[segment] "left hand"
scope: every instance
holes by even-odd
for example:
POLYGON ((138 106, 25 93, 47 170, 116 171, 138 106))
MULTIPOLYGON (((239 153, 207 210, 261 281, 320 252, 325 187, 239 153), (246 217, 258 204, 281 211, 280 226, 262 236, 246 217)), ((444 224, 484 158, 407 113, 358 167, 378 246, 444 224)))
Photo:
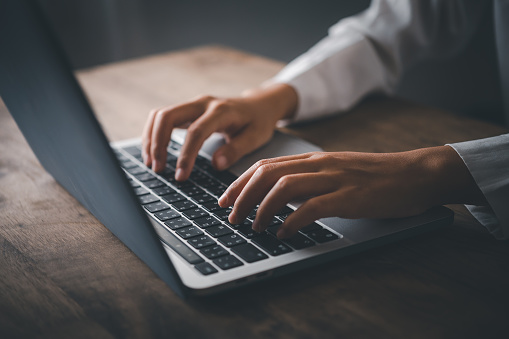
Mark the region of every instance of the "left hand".
POLYGON ((241 223, 256 205, 260 204, 252 228, 259 232, 265 230, 275 214, 289 202, 304 198, 310 198, 288 217, 280 228, 277 235, 281 238, 292 236, 301 228, 320 218, 336 216, 344 218, 392 218, 412 216, 421 213, 433 206, 452 203, 486 204, 485 199, 462 160, 450 146, 443 146, 398 153, 316 152, 259 161, 238 178, 226 191, 219 200, 220 207, 234 206, 228 220, 232 223, 241 223))

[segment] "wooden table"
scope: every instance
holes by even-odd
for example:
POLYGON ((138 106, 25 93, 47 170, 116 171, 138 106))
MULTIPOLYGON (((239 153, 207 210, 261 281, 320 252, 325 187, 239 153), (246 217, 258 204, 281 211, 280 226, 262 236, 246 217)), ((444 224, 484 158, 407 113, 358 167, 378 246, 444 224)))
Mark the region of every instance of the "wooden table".
MULTIPOLYGON (((71 338, 151 337, 186 338, 363 338, 367 337, 432 338, 509 337, 509 247, 507 242, 496 241, 461 206, 453 206, 457 217, 453 225, 427 235, 350 257, 300 273, 214 297, 184 302, 128 249, 65 191, 41 168, 3 104, 0 114, 0 338, 30 337, 71 338)), ((78 77, 85 89, 109 137, 114 141, 140 135, 148 111, 153 107, 181 102, 202 93, 231 96, 270 77, 282 67, 280 63, 221 47, 205 47, 108 65, 78 72, 78 77)), ((494 135, 506 132, 503 128, 395 99, 376 99, 362 104, 347 114, 326 120, 285 129, 331 151, 347 150, 384 152, 399 151, 494 135)))

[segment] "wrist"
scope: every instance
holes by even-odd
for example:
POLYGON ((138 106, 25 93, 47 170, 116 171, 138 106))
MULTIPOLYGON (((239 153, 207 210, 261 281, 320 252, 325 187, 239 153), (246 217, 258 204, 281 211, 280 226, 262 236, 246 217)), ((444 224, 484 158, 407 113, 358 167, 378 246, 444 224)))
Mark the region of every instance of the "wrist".
POLYGON ((257 105, 261 111, 266 112, 273 119, 274 125, 277 121, 282 120, 291 119, 295 114, 298 102, 298 97, 297 93, 293 87, 287 84, 281 83, 273 83, 266 86, 244 91, 242 94, 243 99, 250 103, 257 105))
POLYGON ((486 200, 482 192, 477 185, 464 162, 452 147, 448 146, 435 147, 416 150, 419 154, 420 164, 425 170, 424 175, 429 179, 429 194, 433 205, 458 204, 487 205, 486 200))

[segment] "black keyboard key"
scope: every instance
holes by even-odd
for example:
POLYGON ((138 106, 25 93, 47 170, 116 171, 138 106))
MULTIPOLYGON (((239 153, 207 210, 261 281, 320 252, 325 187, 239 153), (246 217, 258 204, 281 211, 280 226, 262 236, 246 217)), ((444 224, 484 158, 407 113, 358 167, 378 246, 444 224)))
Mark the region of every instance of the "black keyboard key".
POLYGON ((227 171, 221 171, 223 172, 219 172, 214 176, 220 181, 228 186, 232 183, 237 179, 237 176, 227 171))
POLYGON ((251 225, 246 225, 244 224, 240 226, 239 225, 238 232, 241 234, 245 237, 249 239, 251 239, 255 237, 260 235, 262 233, 259 233, 253 230, 251 225))
POLYGON ((277 214, 276 212, 276 216, 287 215, 288 215, 295 211, 294 210, 287 206, 283 207, 277 214))
POLYGON ((269 226, 266 231, 270 233, 275 236, 277 236, 277 233, 281 225, 276 225, 272 226, 269 226))
POLYGON ((150 212, 154 213, 157 212, 171 208, 167 204, 161 201, 157 201, 149 204, 145 204, 144 207, 146 209, 150 212))
POLYGON ((246 243, 246 240, 239 235, 234 233, 231 234, 219 237, 218 240, 220 242, 227 247, 231 247, 246 243))
POLYGON ((127 178, 129 179, 129 184, 130 182, 131 187, 136 188, 140 187, 140 184, 132 179, 131 178, 127 178))
POLYGON ((149 173, 141 173, 143 174, 138 174, 134 176, 138 179, 138 180, 143 182, 155 179, 155 178, 156 177, 149 173))
POLYGON ((206 228, 212 226, 220 225, 222 223, 221 222, 212 216, 209 215, 204 217, 193 220, 195 224, 196 224, 201 228, 206 228))
POLYGON ((243 265, 243 263, 238 259, 232 255, 228 255, 213 260, 214 264, 215 264, 222 269, 225 270, 231 269, 243 265))
POLYGON ((172 207, 178 211, 180 212, 186 210, 197 207, 197 205, 192 202, 188 200, 184 200, 182 201, 176 202, 172 204, 172 207))
POLYGON ((139 196, 147 194, 149 194, 149 191, 146 189, 142 187, 138 187, 134 189, 136 195, 139 196))
POLYGON ((264 250, 268 253, 274 256, 277 256, 282 254, 287 253, 292 251, 292 249, 277 239, 266 233, 264 233, 259 236, 252 239, 252 241, 258 245, 264 250))
POLYGON ((322 228, 322 229, 317 230, 306 233, 307 236, 319 243, 322 243, 338 239, 338 235, 337 235, 333 233, 328 230, 322 228))
POLYGON ((168 203, 172 204, 176 202, 186 200, 186 198, 180 194, 178 193, 171 193, 169 194, 168 194, 161 196, 162 199, 168 203))
POLYGON ((160 196, 168 194, 175 193, 175 190, 170 187, 165 185, 165 186, 154 188, 152 189, 154 193, 155 193, 160 196))
POLYGON ((141 204, 143 205, 151 203, 158 201, 160 200, 155 196, 151 194, 149 194, 147 195, 139 196, 138 198, 141 204))
POLYGON ((202 187, 209 189, 207 188, 209 187, 221 185, 215 179, 208 177, 200 179, 194 181, 202 187))
POLYGON ((192 245, 194 248, 198 249, 216 244, 216 242, 211 238, 206 235, 201 235, 196 237, 188 239, 188 243, 192 245))
POLYGON ((138 166, 137 164, 129 160, 126 160, 121 162, 121 167, 122 167, 127 170, 135 168, 139 167, 138 166))
POLYGON ((162 241, 166 244, 187 261, 191 264, 197 264, 205 261, 184 243, 172 234, 161 225, 155 224, 154 227, 162 241))
POLYGON ((188 220, 184 218, 180 217, 181 218, 176 218, 165 222, 165 225, 169 227, 170 229, 175 230, 183 227, 190 226, 193 224, 188 220))
POLYGON ((146 169, 144 169, 140 167, 134 167, 132 168, 126 169, 131 175, 136 176, 142 174, 147 173, 146 169))
POLYGON ((249 214, 248 217, 250 220, 254 220, 255 218, 258 207, 259 206, 255 207, 249 214))
POLYGON ((160 221, 164 221, 180 217, 180 214, 175 211, 171 209, 166 209, 168 210, 165 210, 155 213, 155 215, 160 221))
POLYGON ((216 198, 206 193, 201 193, 203 194, 198 194, 191 197, 193 201, 194 201, 199 204, 202 204, 213 201, 216 201, 216 198))
POLYGON ((218 197, 220 197, 224 192, 227 188, 227 186, 221 185, 219 186, 213 186, 206 188, 209 192, 218 197))
POLYGON ((210 212, 214 212, 219 210, 222 209, 218 204, 216 199, 214 197, 214 200, 208 203, 203 204, 203 208, 210 212))
POLYGON ((205 229, 209 234, 216 238, 222 236, 233 233, 233 232, 228 226, 224 225, 219 225, 215 226, 212 226, 205 229))
POLYGON ((283 239, 284 242, 289 245, 293 248, 297 250, 316 245, 315 244, 315 242, 300 233, 298 233, 293 236, 289 238, 283 239))
POLYGON ((141 155, 141 149, 137 146, 132 146, 124 148, 124 152, 125 151, 135 157, 141 155))
POLYGON ((303 233, 306 234, 310 232, 315 231, 322 229, 322 228, 323 227, 316 223, 312 223, 312 224, 306 226, 299 230, 303 233))
POLYGON ((228 219, 228 217, 231 211, 231 209, 223 209, 215 211, 212 213, 219 219, 223 221, 229 220, 228 219))
POLYGON ((229 254, 229 252, 219 245, 214 245, 216 246, 207 247, 200 250, 201 255, 202 254, 209 259, 212 259, 220 257, 229 254))
POLYGON ((268 258, 269 257, 253 245, 248 243, 247 244, 243 244, 232 248, 232 251, 240 257, 245 261, 249 263, 255 262, 261 260, 268 258))
POLYGON ((281 225, 282 223, 283 222, 278 219, 279 218, 273 217, 272 221, 271 222, 268 227, 272 227, 281 225))
POLYGON ((166 185, 163 182, 157 179, 152 180, 146 181, 144 183, 148 188, 153 189, 166 185))
POLYGON ((187 180, 188 181, 180 182, 176 181, 172 182, 172 186, 173 184, 176 188, 180 189, 192 186, 194 186, 195 185, 191 182, 187 180))
POLYGON ((203 233, 200 229, 194 226, 187 226, 189 227, 184 227, 176 230, 176 233, 180 236, 185 239, 187 239, 200 235, 204 234, 203 233))
POLYGON ((190 187, 185 187, 181 188, 181 191, 186 195, 190 197, 192 197, 192 196, 205 193, 202 189, 196 186, 188 186, 190 187))
POLYGON ((210 215, 204 210, 200 208, 192 208, 194 209, 189 209, 182 212, 183 215, 189 219, 193 220, 202 217, 210 215))
POLYGON ((208 275, 219 272, 218 271, 218 270, 211 265, 210 263, 205 262, 195 265, 195 267, 198 271, 204 275, 208 275))

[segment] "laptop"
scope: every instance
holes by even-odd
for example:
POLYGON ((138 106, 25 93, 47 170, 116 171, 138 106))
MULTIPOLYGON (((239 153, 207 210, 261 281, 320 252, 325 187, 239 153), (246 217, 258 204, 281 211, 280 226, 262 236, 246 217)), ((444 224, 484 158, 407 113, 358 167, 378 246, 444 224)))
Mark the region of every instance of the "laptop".
POLYGON ((386 220, 349 220, 337 218, 321 219, 305 227, 295 237, 282 241, 275 238, 275 232, 284 219, 298 207, 297 203, 289 204, 275 216, 269 229, 261 234, 252 231, 250 225, 256 214, 255 209, 242 225, 230 225, 227 220, 229 210, 217 206, 217 199, 231 182, 254 162, 263 158, 320 150, 316 146, 297 138, 279 133, 265 146, 244 158, 228 171, 218 172, 210 164, 211 155, 223 141, 219 135, 214 135, 204 143, 189 181, 181 183, 174 180, 174 168, 186 131, 176 131, 168 148, 167 167, 162 173, 154 173, 142 163, 139 138, 109 144, 63 53, 35 0, 0 1, 0 95, 43 167, 72 195, 79 201, 142 260, 181 297, 210 294, 272 278, 449 225, 453 219, 453 213, 442 205, 415 217, 386 220))

